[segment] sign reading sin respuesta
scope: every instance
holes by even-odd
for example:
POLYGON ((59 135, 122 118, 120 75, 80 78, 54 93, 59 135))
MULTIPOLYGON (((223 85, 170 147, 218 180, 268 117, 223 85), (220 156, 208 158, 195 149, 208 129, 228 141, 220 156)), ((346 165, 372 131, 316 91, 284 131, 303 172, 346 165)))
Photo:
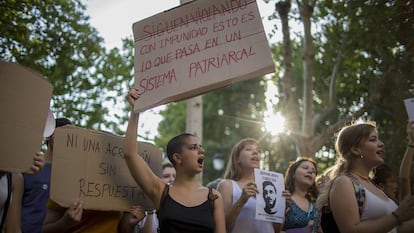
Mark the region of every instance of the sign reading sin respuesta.
MULTIPOLYGON (((139 205, 147 209, 155 209, 154 205, 132 178, 124 158, 123 151, 123 147, 124 137, 98 131, 90 130, 68 125, 56 129, 54 137, 52 167, 51 190, 51 199, 62 206, 67 207, 71 204, 78 198, 83 201, 83 208, 87 209, 102 210, 115 210, 128 211, 132 205, 139 205)), ((161 150, 150 143, 138 142, 138 150, 139 154, 154 172, 157 176, 161 176, 162 156, 161 150)))

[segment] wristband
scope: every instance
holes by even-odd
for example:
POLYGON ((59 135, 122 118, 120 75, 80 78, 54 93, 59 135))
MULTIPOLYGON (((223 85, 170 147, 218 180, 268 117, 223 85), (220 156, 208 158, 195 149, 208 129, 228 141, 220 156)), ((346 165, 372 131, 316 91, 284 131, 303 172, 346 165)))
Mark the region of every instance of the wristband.
POLYGON ((395 217, 397 221, 397 225, 401 225, 402 223, 402 222, 399 215, 398 215, 394 210, 391 214, 395 217))
POLYGON ((155 210, 149 210, 151 211, 146 211, 146 215, 151 215, 155 213, 155 210))

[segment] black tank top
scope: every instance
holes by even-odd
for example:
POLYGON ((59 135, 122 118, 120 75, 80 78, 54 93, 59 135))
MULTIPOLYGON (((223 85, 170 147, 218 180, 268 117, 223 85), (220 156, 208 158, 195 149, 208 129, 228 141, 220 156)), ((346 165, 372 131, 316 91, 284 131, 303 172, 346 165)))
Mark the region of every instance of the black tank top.
POLYGON ((211 189, 206 201, 201 204, 197 206, 191 207, 187 207, 182 205, 171 198, 168 192, 169 188, 167 185, 167 194, 162 205, 157 213, 159 218, 160 233, 213 233, 215 230, 214 212, 214 208, 212 204, 213 200, 211 200, 211 189))

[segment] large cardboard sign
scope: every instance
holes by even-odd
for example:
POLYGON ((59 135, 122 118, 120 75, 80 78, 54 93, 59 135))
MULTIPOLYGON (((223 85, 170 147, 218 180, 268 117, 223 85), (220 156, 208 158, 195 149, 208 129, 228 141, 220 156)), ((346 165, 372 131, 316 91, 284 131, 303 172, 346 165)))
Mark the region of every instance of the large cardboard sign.
MULTIPOLYGON (((55 201, 62 206, 67 207, 79 197, 84 203, 84 209, 105 210, 113 210, 128 211, 133 204, 138 204, 147 209, 154 209, 153 203, 142 191, 130 174, 123 155, 123 142, 124 138, 108 133, 84 129, 77 127, 68 125, 56 129, 54 136, 51 185, 51 199, 55 201)), ((162 162, 162 151, 151 144, 139 141, 138 146, 139 153, 152 169, 156 175, 161 176, 162 162)))
POLYGON ((220 88, 235 82, 257 77, 274 72, 274 65, 256 1, 252 0, 196 0, 137 22, 133 24, 133 30, 135 45, 135 58, 134 62, 135 74, 135 87, 141 95, 140 99, 135 104, 135 111, 143 111, 159 105, 188 98, 220 88))
POLYGON ((36 152, 40 151, 43 138, 43 133, 48 115, 50 102, 53 90, 53 86, 40 74, 21 65, 0 61, 0 106, 1 110, 0 133, 0 146, 2 149, 2 154, 0 157, 0 170, 15 172, 20 172, 27 171, 33 163, 33 157, 36 152))

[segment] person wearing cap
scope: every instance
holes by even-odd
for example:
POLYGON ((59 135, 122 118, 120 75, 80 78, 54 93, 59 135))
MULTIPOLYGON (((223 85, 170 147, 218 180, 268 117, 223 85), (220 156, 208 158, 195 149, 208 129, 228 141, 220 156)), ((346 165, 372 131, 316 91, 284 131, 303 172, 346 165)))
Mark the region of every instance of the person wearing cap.
MULTIPOLYGON (((22 233, 41 233, 44 219, 46 215, 46 205, 48 201, 50 188, 51 164, 51 157, 53 150, 53 134, 46 138, 47 151, 45 153, 44 157, 45 163, 42 170, 36 174, 23 173, 23 181, 24 187, 22 201, 22 210, 21 215, 22 233)), ((53 120, 55 124, 52 128, 57 128, 66 125, 71 125, 72 123, 68 118, 58 118, 53 120)))
MULTIPOLYGON (((49 198, 45 204, 46 212, 42 227, 41 232, 45 233, 52 232, 56 232, 87 233, 96 233, 117 232, 119 223, 123 212, 117 211, 109 211, 87 210, 83 210, 83 202, 79 199, 75 200, 68 208, 61 206, 49 198)), ((49 155, 49 161, 52 161, 53 153, 53 135, 48 141, 49 155)), ((56 124, 56 128, 70 123, 67 121, 57 119, 56 124)))

